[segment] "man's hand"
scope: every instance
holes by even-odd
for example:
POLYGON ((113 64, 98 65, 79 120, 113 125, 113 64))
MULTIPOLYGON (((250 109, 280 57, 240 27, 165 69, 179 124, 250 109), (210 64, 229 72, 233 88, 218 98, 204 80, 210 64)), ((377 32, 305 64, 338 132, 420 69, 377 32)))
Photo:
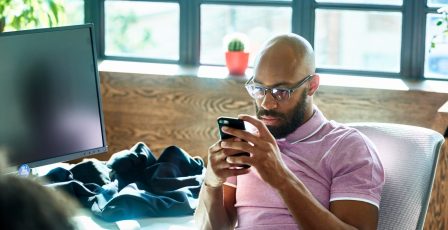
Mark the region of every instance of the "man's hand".
MULTIPOLYGON (((233 176, 245 174, 249 172, 249 169, 243 168, 238 168, 233 164, 229 163, 226 159, 230 156, 239 152, 231 149, 222 149, 220 140, 213 145, 209 148, 208 155, 208 162, 206 174, 205 179, 205 185, 212 187, 218 187, 222 185, 228 177, 233 176)), ((237 138, 233 138, 228 141, 237 142, 242 142, 236 139, 237 138)))
MULTIPOLYGON (((234 229, 237 219, 237 212, 235 207, 236 199, 236 187, 222 185, 228 177, 248 173, 250 170, 243 168, 234 168, 231 164, 226 161, 227 156, 237 153, 233 150, 226 150, 220 147, 222 141, 219 141, 210 147, 208 153, 208 161, 206 174, 204 182, 204 186, 201 187, 201 191, 199 195, 199 203, 195 212, 195 221, 198 229, 234 229)), ((234 141, 238 141, 234 137, 234 141)))
POLYGON ((223 131, 248 142, 238 142, 231 140, 225 140, 221 142, 221 147, 225 150, 233 150, 237 152, 248 152, 252 155, 249 157, 241 156, 237 157, 233 156, 228 156, 226 160, 228 163, 235 164, 247 164, 252 166, 257 169, 258 172, 262 179, 273 187, 276 187, 282 183, 281 179, 287 173, 288 169, 282 159, 281 154, 275 139, 269 131, 265 124, 261 121, 249 115, 240 115, 239 118, 251 124, 257 128, 258 133, 254 134, 241 130, 224 127, 223 131))

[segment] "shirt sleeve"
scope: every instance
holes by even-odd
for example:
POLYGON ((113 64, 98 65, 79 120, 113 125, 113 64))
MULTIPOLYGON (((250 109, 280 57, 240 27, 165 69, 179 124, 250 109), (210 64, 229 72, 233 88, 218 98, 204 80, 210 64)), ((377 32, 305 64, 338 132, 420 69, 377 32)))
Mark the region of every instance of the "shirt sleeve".
POLYGON ((235 176, 231 176, 233 177, 228 177, 224 183, 224 185, 230 186, 233 187, 235 187, 236 189, 237 185, 237 177, 235 176))
POLYGON ((353 130, 345 136, 339 144, 338 148, 331 159, 330 166, 333 177, 330 193, 330 202, 338 200, 355 200, 369 203, 379 207, 381 193, 385 180, 383 167, 377 155, 377 151, 374 145, 366 136, 355 130, 353 130))

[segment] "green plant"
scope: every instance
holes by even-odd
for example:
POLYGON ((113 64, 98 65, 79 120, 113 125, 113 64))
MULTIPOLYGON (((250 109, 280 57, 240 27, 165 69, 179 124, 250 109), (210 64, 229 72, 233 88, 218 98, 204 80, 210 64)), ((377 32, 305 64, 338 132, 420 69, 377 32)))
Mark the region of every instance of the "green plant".
POLYGON ((438 43, 448 43, 448 7, 443 7, 439 9, 438 8, 437 12, 443 15, 442 16, 438 21, 437 19, 436 26, 439 28, 441 28, 441 31, 433 36, 431 39, 431 46, 429 51, 431 52, 431 49, 434 49, 438 43))
POLYGON ((41 26, 47 26, 51 27, 60 24, 62 19, 64 18, 64 8, 61 0, 0 0, 0 33, 4 30, 18 30, 38 27, 41 26))
POLYGON ((248 44, 249 40, 247 36, 243 33, 235 32, 234 33, 230 33, 226 35, 223 39, 223 48, 227 50, 229 52, 233 52, 244 51, 248 49, 248 44))
POLYGON ((237 38, 233 38, 228 44, 228 51, 232 52, 243 51, 244 51, 245 47, 243 42, 241 42, 243 41, 237 38))

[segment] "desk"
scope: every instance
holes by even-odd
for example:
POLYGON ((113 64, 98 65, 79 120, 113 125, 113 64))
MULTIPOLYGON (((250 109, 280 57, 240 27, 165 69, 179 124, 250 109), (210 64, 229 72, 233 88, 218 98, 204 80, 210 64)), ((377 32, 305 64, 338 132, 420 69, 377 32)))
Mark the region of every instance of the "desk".
POLYGON ((102 230, 106 229, 127 230, 134 230, 140 229, 145 230, 190 230, 197 229, 195 226, 193 216, 169 217, 146 218, 134 220, 125 220, 114 222, 107 222, 100 220, 96 218, 92 218, 88 213, 84 213, 74 217, 74 221, 80 230, 102 230))

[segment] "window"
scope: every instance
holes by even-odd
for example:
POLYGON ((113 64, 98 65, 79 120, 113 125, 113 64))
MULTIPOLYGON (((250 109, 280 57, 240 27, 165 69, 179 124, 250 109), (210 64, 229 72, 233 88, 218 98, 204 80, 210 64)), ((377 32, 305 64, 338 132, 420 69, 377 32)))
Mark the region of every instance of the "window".
POLYGON ((319 68, 367 70, 373 71, 394 72, 398 73, 400 69, 401 31, 401 14, 394 12, 362 11, 344 10, 322 10, 318 9, 316 12, 315 41, 316 63, 319 68))
POLYGON ((429 52, 429 41, 435 32, 434 21, 439 15, 435 14, 439 7, 448 5, 448 0, 276 0, 102 0, 97 1, 86 1, 86 21, 95 23, 98 28, 98 44, 100 58, 170 63, 177 63, 190 66, 207 65, 224 65, 225 48, 223 44, 224 35, 234 32, 244 33, 250 38, 249 50, 252 64, 260 45, 268 38, 276 34, 291 32, 299 34, 308 39, 315 49, 318 72, 415 79, 434 78, 448 80, 447 67, 447 52, 442 48, 429 52))
POLYGON ((165 3, 134 1, 105 1, 105 56, 141 57, 146 58, 154 58, 172 60, 179 60, 179 6, 175 3, 165 3))
POLYGON ((402 4, 402 0, 317 0, 317 2, 321 2, 336 3, 350 3, 371 4, 376 4, 395 5, 400 5, 402 4))
POLYGON ((253 63, 255 55, 264 41, 276 34, 291 32, 291 23, 292 11, 290 7, 277 7, 255 6, 237 6, 215 5, 202 5, 201 10, 201 52, 200 64, 218 64, 225 65, 224 54, 226 48, 223 44, 223 39, 227 34, 235 32, 245 33, 249 39, 246 51, 250 53, 250 59, 249 63, 253 63))
POLYGON ((434 7, 447 6, 448 4, 448 0, 428 0, 428 4, 430 7, 434 7))
MULTIPOLYGON (((445 20, 441 14, 435 14, 436 9, 432 9, 430 13, 426 15, 426 32, 425 55, 424 76, 427 78, 448 79, 448 18, 445 20), (436 25, 439 23, 439 26, 436 25)), ((448 0, 429 0, 428 3, 429 6, 443 6, 448 7, 448 0)))
POLYGON ((83 24, 84 22, 84 1, 82 0, 66 0, 62 2, 65 9, 65 20, 64 25, 70 25, 83 24))
POLYGON ((425 76, 435 78, 448 78, 448 36, 440 33, 442 28, 436 28, 436 22, 442 18, 438 15, 430 14, 427 17, 427 27, 426 46, 428 51, 427 56, 425 62, 425 76), (436 46, 429 51, 431 46, 430 42, 434 34, 441 34, 433 40, 436 46))

